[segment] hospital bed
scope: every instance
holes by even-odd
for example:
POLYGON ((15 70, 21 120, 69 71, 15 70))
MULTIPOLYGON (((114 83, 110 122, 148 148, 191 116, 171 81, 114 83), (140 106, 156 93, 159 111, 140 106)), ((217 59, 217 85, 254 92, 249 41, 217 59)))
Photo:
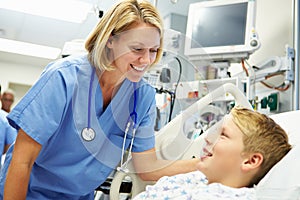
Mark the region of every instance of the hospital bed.
MULTIPOLYGON (((203 138, 212 131, 217 128, 217 124, 211 127, 197 138, 192 140, 186 137, 184 130, 184 122, 190 118, 194 113, 206 109, 209 104, 210 104, 220 97, 229 94, 233 96, 235 101, 235 105, 241 105, 245 107, 252 108, 248 101, 236 86, 230 83, 227 83, 213 91, 193 104, 189 107, 160 130, 156 136, 156 145, 157 155, 159 159, 168 159, 172 160, 185 159, 190 159, 194 157, 199 157, 204 142, 203 138)), ((271 117, 287 131, 293 148, 280 162, 276 164, 260 182, 256 187, 257 199, 276 200, 300 200, 300 136, 299 129, 297 125, 300 121, 300 110, 273 115, 271 117)), ((132 163, 129 163, 128 168, 130 172, 126 173, 119 171, 116 172, 112 181, 109 194, 111 200, 119 200, 120 196, 119 189, 124 179, 129 177, 132 182, 131 196, 133 197, 139 193, 145 190, 146 185, 153 184, 155 183, 142 181, 135 173, 129 173, 134 171, 132 163)))

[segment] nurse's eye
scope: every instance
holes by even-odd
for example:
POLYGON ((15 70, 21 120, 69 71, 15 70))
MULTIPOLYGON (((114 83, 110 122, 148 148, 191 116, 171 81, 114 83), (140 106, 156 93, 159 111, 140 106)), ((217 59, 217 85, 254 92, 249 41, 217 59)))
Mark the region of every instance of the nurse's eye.
POLYGON ((158 51, 158 49, 150 49, 150 52, 153 53, 157 53, 158 51))
POLYGON ((144 48, 136 47, 131 47, 131 51, 138 53, 142 53, 144 50, 144 48))

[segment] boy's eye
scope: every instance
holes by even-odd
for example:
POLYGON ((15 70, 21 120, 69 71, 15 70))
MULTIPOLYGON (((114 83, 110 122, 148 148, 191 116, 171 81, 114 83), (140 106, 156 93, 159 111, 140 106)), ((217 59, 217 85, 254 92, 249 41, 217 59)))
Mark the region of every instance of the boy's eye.
POLYGON ((226 134, 222 132, 221 135, 221 136, 226 137, 228 137, 227 134, 226 134))

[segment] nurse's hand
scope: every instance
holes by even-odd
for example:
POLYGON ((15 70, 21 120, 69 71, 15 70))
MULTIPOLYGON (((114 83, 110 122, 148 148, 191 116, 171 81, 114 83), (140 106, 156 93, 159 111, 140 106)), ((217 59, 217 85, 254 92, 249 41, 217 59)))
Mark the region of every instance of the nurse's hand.
POLYGON ((42 146, 30 137, 21 129, 20 129, 17 136, 14 148, 10 165, 8 169, 4 190, 4 200, 26 199, 28 184, 32 167, 42 147, 42 146))

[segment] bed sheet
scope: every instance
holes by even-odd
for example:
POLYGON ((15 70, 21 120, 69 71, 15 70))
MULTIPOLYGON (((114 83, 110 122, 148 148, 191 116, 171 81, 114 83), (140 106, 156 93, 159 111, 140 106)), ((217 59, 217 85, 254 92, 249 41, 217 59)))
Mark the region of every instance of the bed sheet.
POLYGON ((135 197, 134 200, 164 200, 168 199, 177 200, 214 200, 218 199, 227 200, 255 200, 255 188, 234 188, 223 185, 219 183, 214 183, 207 185, 207 180, 204 174, 199 171, 184 174, 180 174, 173 176, 167 176, 163 177, 154 185, 150 185, 146 187, 146 190, 135 197))

